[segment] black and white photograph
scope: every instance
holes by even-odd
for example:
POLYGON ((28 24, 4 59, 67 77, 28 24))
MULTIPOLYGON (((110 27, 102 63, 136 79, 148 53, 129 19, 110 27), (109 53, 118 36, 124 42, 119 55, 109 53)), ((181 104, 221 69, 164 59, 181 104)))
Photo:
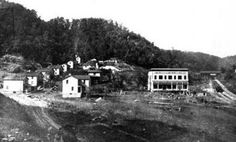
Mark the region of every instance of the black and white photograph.
POLYGON ((236 142, 236 0, 231 0, 0 0, 0 142, 236 142))

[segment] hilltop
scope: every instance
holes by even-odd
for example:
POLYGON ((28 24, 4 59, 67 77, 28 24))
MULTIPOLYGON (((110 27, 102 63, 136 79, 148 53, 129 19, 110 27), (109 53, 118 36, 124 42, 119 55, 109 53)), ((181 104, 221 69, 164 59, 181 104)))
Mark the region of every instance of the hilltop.
POLYGON ((55 64, 60 64, 65 62, 72 58, 76 54, 80 56, 85 62, 93 58, 100 60, 106 60, 115 57, 124 61, 129 64, 143 67, 147 69, 154 67, 187 67, 194 71, 205 70, 215 70, 219 69, 218 63, 220 62, 221 58, 203 53, 185 52, 177 50, 164 50, 158 47, 140 35, 130 31, 126 28, 111 20, 107 20, 99 18, 91 18, 75 19, 70 22, 70 21, 61 17, 58 17, 47 22, 40 19, 40 18, 34 10, 30 10, 18 4, 6 2, 2 0, 0 18, 1 23, 0 30, 0 56, 7 54, 20 54, 26 59, 40 63, 42 65, 50 63, 55 64))

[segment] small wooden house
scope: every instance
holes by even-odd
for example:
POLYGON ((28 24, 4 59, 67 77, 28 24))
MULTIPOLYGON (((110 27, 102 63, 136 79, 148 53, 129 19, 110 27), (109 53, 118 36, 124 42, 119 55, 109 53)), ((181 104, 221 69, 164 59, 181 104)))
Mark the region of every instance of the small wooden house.
POLYGON ((220 75, 222 73, 219 71, 202 71, 200 72, 201 78, 201 79, 205 80, 214 79, 220 75))
POLYGON ((67 64, 62 64, 61 67, 62 65, 62 70, 63 72, 67 72, 68 69, 67 64))
POLYGON ((31 72, 26 74, 27 80, 27 84, 32 87, 37 87, 38 83, 38 75, 40 74, 35 72, 31 72))
POLYGON ((62 68, 62 66, 60 65, 56 65, 49 67, 52 69, 54 77, 55 76, 59 76, 61 72, 62 68))
POLYGON ((89 76, 94 77, 101 77, 101 70, 100 69, 96 69, 94 70, 87 70, 89 76))
POLYGON ((87 62, 83 64, 82 68, 85 70, 95 69, 99 69, 98 61, 96 59, 92 59, 87 62))
POLYGON ((9 77, 5 77, 3 80, 3 90, 4 92, 15 93, 22 93, 24 91, 24 87, 25 77, 23 76, 7 76, 9 77))
POLYGON ((72 69, 74 68, 74 62, 72 61, 68 61, 67 64, 71 70, 72 69))
POLYGON ((44 82, 48 82, 50 80, 51 70, 50 68, 42 68, 44 69, 40 69, 36 70, 36 73, 40 73, 42 75, 43 79, 44 82))
POLYGON ((91 78, 91 85, 95 85, 100 83, 101 76, 101 72, 102 73, 100 69, 95 69, 93 70, 87 70, 88 74, 91 78))
POLYGON ((76 60, 77 64, 81 64, 81 58, 77 55, 75 55, 76 60))
POLYGON ((90 76, 84 75, 73 75, 66 77, 62 82, 62 97, 64 98, 68 98, 81 97, 84 92, 89 90, 90 84, 90 76))

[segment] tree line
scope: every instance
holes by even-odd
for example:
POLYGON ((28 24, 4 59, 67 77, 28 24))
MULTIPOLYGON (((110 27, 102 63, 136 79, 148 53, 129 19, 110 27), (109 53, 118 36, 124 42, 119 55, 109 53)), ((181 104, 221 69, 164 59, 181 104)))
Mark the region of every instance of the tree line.
POLYGON ((94 18, 74 19, 70 21, 61 17, 54 18, 47 22, 41 19, 34 10, 25 9, 22 5, 6 2, 0 9, 0 56, 7 54, 14 54, 21 55, 25 58, 39 63, 42 65, 46 65, 50 63, 55 64, 60 64, 66 62, 71 59, 73 59, 76 54, 82 58, 84 62, 90 59, 95 58, 99 60, 104 60, 115 57, 125 61, 130 64, 143 67, 147 69, 154 67, 187 67, 194 71, 207 70, 215 70, 219 69, 218 63, 222 58, 202 53, 184 52, 177 50, 165 50, 161 49, 140 35, 128 30, 128 29, 111 20, 106 20, 99 18, 94 18))

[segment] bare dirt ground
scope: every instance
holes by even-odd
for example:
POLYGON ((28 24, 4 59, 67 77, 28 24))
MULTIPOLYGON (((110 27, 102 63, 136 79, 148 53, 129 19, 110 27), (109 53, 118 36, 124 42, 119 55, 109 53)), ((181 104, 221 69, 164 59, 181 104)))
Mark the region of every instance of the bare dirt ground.
POLYGON ((209 95, 203 102, 202 99, 190 98, 186 99, 186 97, 181 95, 177 97, 169 96, 170 97, 156 93, 152 94, 147 92, 126 92, 121 95, 117 96, 113 94, 109 95, 113 97, 106 97, 97 102, 92 99, 88 100, 81 100, 77 103, 85 101, 86 103, 90 102, 89 108, 84 107, 80 109, 80 106, 72 105, 70 111, 60 111, 59 107, 64 109, 60 104, 54 103, 53 109, 48 111, 52 118, 63 126, 63 128, 75 134, 80 141, 102 141, 118 141, 116 142, 125 141, 187 141, 185 142, 194 141, 204 141, 208 142, 223 141, 230 141, 234 142, 236 139, 236 124, 234 123, 236 120, 236 110, 233 104, 218 103, 214 101, 209 101, 209 95))
MULTIPOLYGON (((229 103, 225 101, 223 97, 218 95, 209 83, 208 91, 213 92, 205 96, 187 96, 179 94, 156 93, 144 92, 116 92, 108 94, 99 99, 95 98, 85 99, 87 98, 77 99, 63 99, 60 93, 54 92, 49 92, 35 93, 26 95, 29 103, 24 105, 24 111, 30 119, 30 124, 34 126, 37 130, 34 135, 30 133, 29 136, 35 136, 33 140, 40 139, 46 141, 51 141, 55 139, 55 135, 59 133, 63 141, 74 142, 74 141, 89 142, 134 142, 148 142, 164 141, 171 142, 175 141, 192 142, 234 142, 236 139, 236 106, 233 101, 229 103), (40 106, 46 102, 47 106, 43 107, 36 107, 34 102, 39 102, 40 106)), ((14 129, 4 124, 5 130, 1 129, 3 137, 7 137, 6 129, 14 129)), ((28 128, 23 125, 18 127, 21 129, 28 128)), ((21 104, 21 100, 15 96, 16 100, 21 104)), ((22 130, 26 134, 21 137, 27 137, 27 132, 22 130)), ((15 116, 17 121, 15 123, 19 121, 17 116, 15 116)))

